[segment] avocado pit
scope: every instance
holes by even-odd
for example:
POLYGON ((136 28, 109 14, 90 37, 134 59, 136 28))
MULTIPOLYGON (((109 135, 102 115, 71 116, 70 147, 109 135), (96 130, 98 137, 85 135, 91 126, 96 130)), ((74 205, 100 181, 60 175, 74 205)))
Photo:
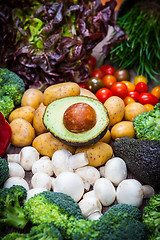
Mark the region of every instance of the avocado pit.
POLYGON ((87 131, 91 129, 95 126, 96 122, 96 113, 94 109, 88 104, 87 103, 79 102, 81 103, 77 103, 73 104, 67 108, 65 112, 64 111, 63 122, 64 126, 71 132, 77 133, 81 133, 87 131))

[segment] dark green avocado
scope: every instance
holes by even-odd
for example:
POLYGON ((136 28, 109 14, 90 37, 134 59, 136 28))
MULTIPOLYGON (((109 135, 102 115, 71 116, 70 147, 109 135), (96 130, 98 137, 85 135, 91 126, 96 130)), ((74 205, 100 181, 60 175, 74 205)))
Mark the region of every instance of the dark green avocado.
POLYGON ((156 189, 160 189, 160 141, 158 140, 144 140, 136 139, 125 137, 116 140, 113 144, 113 151, 115 156, 121 158, 125 161, 127 166, 130 171, 136 178, 138 180, 143 184, 147 184, 152 186, 152 187, 156 189))
POLYGON ((65 97, 54 101, 47 106, 44 114, 43 119, 44 124, 49 131, 58 139, 62 142, 68 145, 76 147, 81 147, 89 145, 94 144, 97 142, 104 136, 108 129, 109 125, 109 116, 107 110, 103 104, 98 100, 89 97, 83 96, 72 96, 70 97, 65 97), (69 107, 78 103, 83 103, 87 104, 93 108, 95 112, 96 118, 96 120, 94 126, 90 129, 86 131, 82 132, 72 132, 67 129, 64 124, 63 118, 66 111, 69 107))

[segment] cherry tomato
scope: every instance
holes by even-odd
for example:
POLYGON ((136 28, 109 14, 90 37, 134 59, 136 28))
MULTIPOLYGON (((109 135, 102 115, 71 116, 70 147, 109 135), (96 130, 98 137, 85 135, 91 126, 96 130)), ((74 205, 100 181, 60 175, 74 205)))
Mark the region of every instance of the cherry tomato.
POLYGON ((120 82, 117 82, 113 84, 110 89, 111 90, 113 95, 117 96, 123 99, 127 96, 127 91, 128 93, 127 87, 124 83, 120 82))
POLYGON ((99 68, 104 72, 105 75, 114 75, 115 71, 115 69, 110 65, 103 65, 99 68))
POLYGON ((123 100, 126 106, 127 105, 131 103, 134 103, 136 101, 134 99, 128 96, 126 96, 123 100))
POLYGON ((151 90, 151 94, 152 94, 158 98, 159 100, 160 98, 160 85, 155 87, 151 90))
POLYGON ((114 75, 116 77, 117 81, 129 81, 130 79, 130 74, 128 70, 124 69, 120 69, 116 71, 114 75))
POLYGON ((86 89, 87 88, 86 83, 78 83, 79 87, 86 89))
POLYGON ((96 69, 94 69, 91 74, 91 77, 101 78, 100 79, 104 76, 104 72, 103 72, 98 68, 96 69))
POLYGON ((87 81, 86 85, 88 90, 89 89, 91 92, 96 93, 99 89, 104 87, 104 84, 102 80, 98 78, 94 77, 92 78, 91 78, 87 81))
POLYGON ((97 61, 95 57, 93 55, 89 56, 86 60, 86 62, 90 68, 94 69, 96 65, 97 61))
POLYGON ((144 105, 147 104, 152 104, 153 106, 157 104, 158 102, 157 96, 156 98, 153 94, 146 92, 148 93, 142 93, 139 95, 139 99, 138 99, 140 103, 144 105))
POLYGON ((148 88, 147 84, 143 82, 138 82, 140 83, 137 83, 135 87, 135 91, 137 91, 139 93, 148 92, 148 88))
POLYGON ((147 85, 147 80, 143 75, 139 75, 135 77, 133 81, 134 85, 137 85, 137 83, 142 82, 146 83, 147 85))
POLYGON ((154 106, 151 104, 145 104, 144 106, 146 109, 148 113, 150 111, 153 110, 154 106))
POLYGON ((102 78, 102 79, 104 83, 105 87, 110 89, 113 84, 114 83, 118 81, 116 80, 115 76, 111 75, 104 75, 102 78))
POLYGON ((135 85, 129 81, 121 81, 126 84, 128 91, 134 91, 135 89, 135 85))
POLYGON ((138 101, 139 97, 139 93, 136 91, 128 91, 127 96, 128 96, 134 99, 136 103, 138 101))
POLYGON ((113 95, 110 89, 106 88, 102 88, 98 90, 96 94, 96 96, 100 102, 101 101, 103 103, 110 97, 113 95))

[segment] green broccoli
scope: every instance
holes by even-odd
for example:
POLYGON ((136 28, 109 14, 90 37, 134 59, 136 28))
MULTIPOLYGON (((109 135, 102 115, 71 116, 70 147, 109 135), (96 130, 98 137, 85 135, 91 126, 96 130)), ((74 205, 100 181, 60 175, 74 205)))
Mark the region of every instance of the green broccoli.
POLYGON ((150 199, 147 206, 144 207, 143 218, 142 220, 144 224, 145 224, 148 229, 150 233, 150 235, 149 239, 152 240, 160 240, 160 193, 158 194, 156 194, 152 197, 150 199))
POLYGON ((11 71, 5 68, 0 68, 0 110, 4 115, 7 119, 8 116, 15 106, 18 106, 21 102, 22 97, 24 92, 25 92, 25 84, 24 82, 18 75, 11 71))
POLYGON ((134 120, 133 118, 133 123, 136 134, 136 137, 140 139, 158 140, 160 140, 160 103, 157 103, 154 107, 154 109, 148 112, 143 112, 145 113, 139 114, 134 120))
POLYGON ((12 187, 8 188, 4 188, 0 189, 0 229, 7 226, 12 226, 19 229, 23 229, 26 225, 28 221, 28 220, 25 215, 25 213, 23 207, 23 200, 26 199, 27 195, 27 191, 24 187, 17 185, 13 185, 12 187))
POLYGON ((9 168, 8 163, 5 159, 0 157, 0 187, 2 187, 3 183, 7 180, 9 173, 9 168))
POLYGON ((4 240, 63 240, 63 238, 59 230, 55 227, 53 223, 52 222, 50 223, 43 223, 39 225, 31 227, 30 233, 18 233, 14 232, 6 235, 6 236, 1 239, 4 240))
POLYGON ((55 227, 56 227, 61 231, 63 235, 65 235, 68 227, 69 219, 74 219, 74 221, 77 219, 83 219, 83 216, 79 207, 78 203, 74 201, 71 197, 65 194, 57 192, 48 191, 44 191, 44 192, 37 194, 33 197, 26 201, 24 205, 24 209, 27 216, 32 223, 33 224, 40 224, 44 222, 54 222, 55 227))
POLYGON ((7 96, 3 95, 5 96, 0 96, 0 111, 4 116, 6 119, 7 119, 10 113, 11 113, 15 106, 13 101, 10 96, 7 96))

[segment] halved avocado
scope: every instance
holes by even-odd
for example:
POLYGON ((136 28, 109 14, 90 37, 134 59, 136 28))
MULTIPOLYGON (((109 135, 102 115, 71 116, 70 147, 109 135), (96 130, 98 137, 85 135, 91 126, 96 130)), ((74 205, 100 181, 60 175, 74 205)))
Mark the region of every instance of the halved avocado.
POLYGON ((94 144, 97 142, 104 136, 108 129, 109 125, 109 116, 107 110, 103 104, 98 100, 89 97, 83 96, 72 96, 70 97, 66 97, 59 99, 56 100, 49 104, 46 109, 44 114, 43 119, 44 124, 49 131, 58 139, 62 142, 71 146, 78 147, 86 146, 89 145, 94 144), (93 126, 88 130, 80 132, 73 132, 67 129, 65 125, 64 124, 64 114, 69 107, 75 105, 82 104, 88 105, 95 110, 96 120, 93 126))

